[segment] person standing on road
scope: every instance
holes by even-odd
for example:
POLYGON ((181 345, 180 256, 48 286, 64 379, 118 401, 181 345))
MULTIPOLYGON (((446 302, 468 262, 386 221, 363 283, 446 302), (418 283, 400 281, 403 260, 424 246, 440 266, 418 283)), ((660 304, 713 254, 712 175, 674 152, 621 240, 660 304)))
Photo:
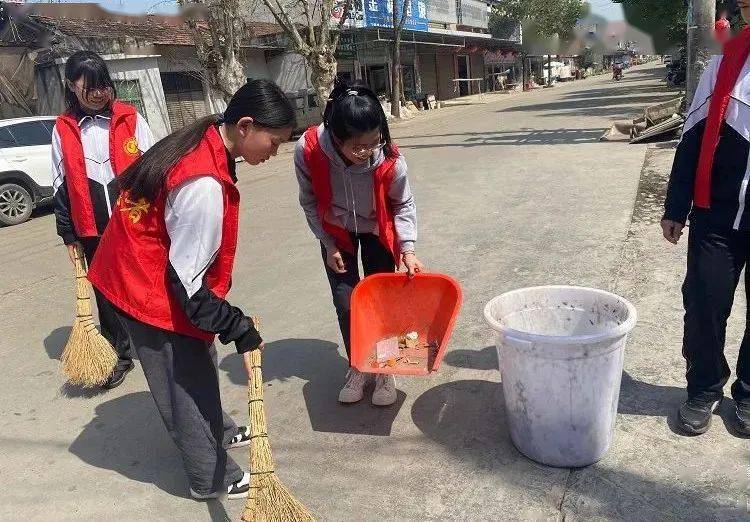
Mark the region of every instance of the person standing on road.
POLYGON ((223 116, 208 116, 168 136, 141 157, 120 177, 121 193, 88 274, 92 284, 113 305, 137 353, 150 390, 169 433, 181 454, 193 497, 200 500, 220 497, 237 498, 247 497, 250 477, 227 455, 226 448, 242 446, 250 443, 250 430, 247 426, 238 427, 222 409, 218 383, 217 353, 213 343, 216 333, 223 344, 233 342, 243 358, 249 379, 251 374, 249 351, 262 348, 263 342, 252 320, 225 299, 230 288, 238 234, 240 196, 236 184, 235 158, 243 157, 249 165, 258 165, 277 153, 279 145, 289 139, 295 122, 295 112, 281 89, 269 80, 252 80, 239 89, 231 99, 223 116))
MULTIPOLYGON (((731 374, 724 352, 726 327, 741 273, 750 259, 750 192, 748 188, 750 177, 750 67, 750 28, 746 27, 725 46, 723 56, 714 57, 703 73, 684 126, 683 136, 678 146, 670 178, 661 226, 666 239, 675 245, 679 240, 688 217, 690 221, 686 278, 682 290, 685 310, 684 325, 683 354, 687 362, 687 400, 679 409, 679 423, 689 433, 700 434, 708 430, 713 410, 723 398, 723 389, 731 374)), ((741 433, 750 434, 750 327, 747 323, 736 368, 736 379, 730 390, 734 399, 737 427, 741 433)), ((743 18, 750 23, 750 0, 739 0, 743 18)), ((746 271, 745 286, 750 292, 750 279, 746 271)))
MULTIPOLYGON (((310 228, 319 242, 347 355, 350 356, 350 299, 354 288, 360 280, 358 253, 360 249, 365 276, 377 273, 393 272, 403 262, 410 277, 424 268, 414 252, 417 232, 416 208, 408 180, 406 161, 392 142, 385 114, 376 95, 365 86, 336 85, 325 108, 323 124, 307 130, 297 144, 295 155, 295 167, 300 190, 299 199, 310 228)), ((350 367, 346 383, 339 395, 339 402, 352 403, 360 401, 371 376, 350 367)), ((385 406, 394 403, 397 397, 393 375, 377 374, 372 401, 374 405, 385 406)))
MULTIPOLYGON (((92 51, 78 51, 68 58, 65 69, 65 98, 67 110, 57 118, 52 139, 52 164, 55 212, 57 232, 67 247, 70 259, 74 261, 76 244, 82 247, 87 263, 91 263, 101 235, 105 230, 118 194, 117 177, 144 152, 150 148, 154 140, 146 120, 130 105, 117 100, 115 88, 104 59, 92 51)), ((103 388, 110 389, 119 386, 134 365, 130 356, 127 335, 104 299, 95 292, 102 333, 118 353, 118 362, 103 388)))

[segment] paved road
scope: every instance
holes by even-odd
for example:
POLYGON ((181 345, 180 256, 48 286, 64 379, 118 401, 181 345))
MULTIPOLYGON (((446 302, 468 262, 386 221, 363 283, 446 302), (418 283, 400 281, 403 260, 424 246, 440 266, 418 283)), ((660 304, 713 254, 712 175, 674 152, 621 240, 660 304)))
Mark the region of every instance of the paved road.
MULTIPOLYGON (((241 167, 239 184, 243 195, 242 223, 232 301, 263 316, 268 343, 264 368, 271 438, 281 477, 321 520, 469 520, 554 519, 595 516, 625 518, 635 513, 652 515, 651 519, 670 519, 715 506, 701 495, 697 505, 689 494, 711 478, 680 475, 680 451, 654 451, 634 426, 642 414, 626 411, 620 416, 616 442, 607 459, 581 473, 538 465, 522 457, 510 444, 491 335, 480 314, 486 300, 508 289, 537 284, 570 283, 616 288, 616 276, 631 221, 645 147, 597 141, 612 120, 638 113, 644 105, 669 96, 657 80, 662 70, 646 67, 627 71, 625 81, 615 85, 605 76, 533 93, 487 96, 484 103, 437 110, 398 126, 394 131, 409 163, 420 215, 419 253, 432 269, 453 275, 464 284, 465 302, 444 367, 434 377, 399 380, 399 401, 393 408, 375 409, 365 403, 343 408, 335 400, 346 370, 319 252, 298 209, 291 146, 260 168, 241 167), (647 472, 661 458, 663 474, 647 472)), ((103 395, 61 386, 58 359, 72 320, 73 297, 71 269, 50 215, 42 215, 23 225, 1 230, 0 313, 7 327, 0 341, 0 446, 2 452, 0 520, 117 518, 123 520, 237 520, 243 504, 195 503, 189 497, 179 458, 155 410, 140 371, 133 372, 124 386, 103 395)), ((220 375, 224 406, 241 423, 247 416, 242 364, 229 347, 220 350, 220 375)), ((672 435, 658 407, 649 426, 672 435)), ((245 459, 243 451, 232 450, 237 459, 245 459)), ((691 442, 678 441, 687 452, 691 442)))

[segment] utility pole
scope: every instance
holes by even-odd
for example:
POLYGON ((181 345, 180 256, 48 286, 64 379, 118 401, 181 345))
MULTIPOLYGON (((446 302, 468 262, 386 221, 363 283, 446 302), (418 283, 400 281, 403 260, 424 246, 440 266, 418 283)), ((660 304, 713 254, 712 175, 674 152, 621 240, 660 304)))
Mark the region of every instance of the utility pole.
POLYGON ((690 106, 701 75, 710 57, 711 49, 714 45, 713 35, 716 13, 716 0, 688 0, 687 41, 687 80, 686 105, 690 106))

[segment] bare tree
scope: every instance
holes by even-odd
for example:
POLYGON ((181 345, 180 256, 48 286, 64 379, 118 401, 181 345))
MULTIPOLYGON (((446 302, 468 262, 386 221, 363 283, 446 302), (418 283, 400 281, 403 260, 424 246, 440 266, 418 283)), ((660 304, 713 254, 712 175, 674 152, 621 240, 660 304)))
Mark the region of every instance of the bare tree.
POLYGON ((401 118, 402 81, 401 66, 401 42, 402 32, 411 4, 411 0, 405 0, 401 3, 397 0, 392 0, 392 14, 394 33, 394 41, 392 49, 391 93, 391 115, 395 118, 401 118), (401 9, 398 8, 400 4, 401 9))
MULTIPOLYGON (((240 60, 241 38, 249 36, 249 28, 245 23, 243 4, 241 0, 176 0, 185 11, 188 23, 194 32, 198 58, 206 73, 206 80, 211 93, 212 105, 219 101, 228 102, 231 97, 246 81, 243 65, 240 60)), ((223 109, 215 105, 212 109, 216 111, 223 109)))
POLYGON ((290 0, 286 2, 282 0, 262 0, 265 5, 291 41, 296 52, 303 56, 311 72, 311 80, 319 107, 324 108, 332 88, 337 72, 337 63, 335 55, 341 30, 349 15, 352 0, 290 0), (337 17, 332 16, 336 9, 337 17))

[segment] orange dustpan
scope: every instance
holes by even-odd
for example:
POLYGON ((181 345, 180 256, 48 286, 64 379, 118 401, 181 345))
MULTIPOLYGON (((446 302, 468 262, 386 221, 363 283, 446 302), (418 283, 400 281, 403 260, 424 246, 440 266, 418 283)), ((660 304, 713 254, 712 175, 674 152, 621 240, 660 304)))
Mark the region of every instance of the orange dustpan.
POLYGON ((351 300, 351 365, 362 372, 408 375, 425 375, 438 370, 445 353, 462 301, 462 291, 457 281, 445 275, 432 273, 417 274, 412 280, 402 273, 387 273, 368 276, 355 287, 351 300), (416 332, 418 336, 417 344, 398 351, 398 355, 379 360, 377 346, 379 342, 405 335, 410 332, 416 332))

